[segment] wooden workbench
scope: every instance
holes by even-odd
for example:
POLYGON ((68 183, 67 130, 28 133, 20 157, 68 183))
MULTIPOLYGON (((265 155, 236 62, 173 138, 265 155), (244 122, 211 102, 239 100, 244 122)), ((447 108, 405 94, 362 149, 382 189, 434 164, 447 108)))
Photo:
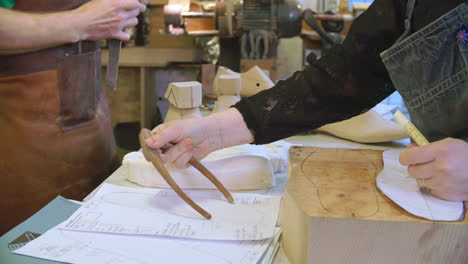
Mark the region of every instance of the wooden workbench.
POLYGON ((299 146, 290 148, 289 159, 289 175, 283 202, 283 217, 281 223, 283 230, 283 248, 292 263, 348 263, 352 264, 373 263, 385 264, 398 263, 468 263, 468 219, 456 222, 435 222, 417 217, 401 209, 378 190, 375 183, 377 176, 383 168, 382 151, 364 149, 323 148, 299 146))
MULTIPOLYGON (((296 136, 286 139, 289 143, 308 146, 325 147, 355 148, 376 149, 380 150, 387 149, 398 149, 405 148, 409 141, 410 140, 405 140, 381 144, 361 144, 337 138, 333 136, 318 134, 312 134, 308 135, 296 136)), ((254 191, 258 194, 262 194, 282 196, 284 195, 287 179, 287 172, 285 171, 280 173, 275 174, 276 186, 270 189, 254 191)), ((121 168, 120 168, 104 181, 104 182, 120 186, 140 188, 145 188, 126 180, 126 176, 125 171, 121 168)), ((274 264, 289 264, 291 263, 285 255, 283 250, 281 247, 275 258, 274 264)), ((93 191, 85 200, 89 199, 93 195, 93 191)), ((281 209, 280 216, 285 212, 281 209)))

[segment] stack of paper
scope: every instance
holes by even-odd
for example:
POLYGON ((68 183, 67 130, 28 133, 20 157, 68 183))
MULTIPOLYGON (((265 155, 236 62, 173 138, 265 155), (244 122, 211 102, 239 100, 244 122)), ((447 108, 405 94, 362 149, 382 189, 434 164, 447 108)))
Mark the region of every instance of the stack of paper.
POLYGON ((94 197, 84 204, 65 221, 16 251, 14 253, 45 259, 70 263, 233 263, 270 263, 276 249, 280 231, 275 227, 279 206, 279 197, 240 193, 234 194, 235 204, 229 204, 222 195, 214 191, 192 191, 187 194, 213 215, 212 220, 206 220, 200 216, 171 190, 141 189, 120 187, 106 184, 101 187, 94 197))

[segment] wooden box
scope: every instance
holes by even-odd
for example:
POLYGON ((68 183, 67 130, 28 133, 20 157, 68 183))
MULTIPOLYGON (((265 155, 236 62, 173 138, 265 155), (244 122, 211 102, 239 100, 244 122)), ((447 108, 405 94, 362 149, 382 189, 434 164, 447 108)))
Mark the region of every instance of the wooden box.
POLYGON ((387 264, 400 263, 468 263, 468 223, 466 219, 460 222, 434 222, 416 217, 404 211, 387 198, 376 188, 375 179, 383 167, 382 151, 355 149, 333 149, 295 146, 290 149, 288 180, 282 206, 281 223, 283 230, 282 246, 291 263, 325 263, 329 264, 340 263, 358 264, 371 263, 387 264))

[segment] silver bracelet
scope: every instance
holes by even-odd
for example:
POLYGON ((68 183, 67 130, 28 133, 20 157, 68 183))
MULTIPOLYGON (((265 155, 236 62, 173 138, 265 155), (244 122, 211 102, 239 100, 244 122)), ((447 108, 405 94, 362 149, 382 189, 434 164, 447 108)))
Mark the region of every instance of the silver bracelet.
POLYGON ((221 149, 225 148, 224 147, 223 133, 221 127, 220 122, 217 117, 213 114, 214 115, 211 115, 215 120, 217 124, 219 132, 221 144, 221 149))

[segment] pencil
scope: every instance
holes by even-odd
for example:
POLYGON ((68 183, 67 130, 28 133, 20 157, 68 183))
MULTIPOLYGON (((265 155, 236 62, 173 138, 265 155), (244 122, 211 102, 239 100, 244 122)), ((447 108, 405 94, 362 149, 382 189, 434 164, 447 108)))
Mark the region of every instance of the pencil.
MULTIPOLYGON (((429 142, 420 131, 416 128, 414 124, 411 123, 403 114, 400 110, 397 110, 393 116, 393 117, 407 132, 410 136, 416 143, 417 145, 421 146, 425 146, 429 144, 429 142)), ((422 185, 424 188, 424 177, 422 180, 422 185)))
POLYGON ((413 140, 420 146, 425 146, 429 144, 429 142, 415 126, 404 116, 400 110, 397 110, 393 116, 393 117, 408 133, 413 140))

